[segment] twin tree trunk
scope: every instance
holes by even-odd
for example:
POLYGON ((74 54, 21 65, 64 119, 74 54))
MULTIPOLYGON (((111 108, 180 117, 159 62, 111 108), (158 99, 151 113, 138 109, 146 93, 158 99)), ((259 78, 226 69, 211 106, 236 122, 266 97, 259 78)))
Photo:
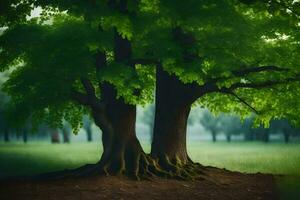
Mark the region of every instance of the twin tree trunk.
MULTIPOLYGON (((96 124, 101 128, 102 132, 103 153, 97 166, 107 174, 112 174, 126 173, 134 176, 154 174, 159 175, 165 174, 166 171, 176 171, 177 176, 185 176, 185 173, 178 173, 176 166, 189 164, 190 160, 187 153, 186 142, 186 135, 187 121, 193 100, 191 97, 190 85, 183 84, 176 76, 172 76, 165 72, 160 65, 157 68, 156 104, 155 119, 151 156, 145 154, 136 136, 135 128, 136 118, 136 106, 126 104, 122 98, 117 99, 116 90, 113 85, 107 83, 101 84, 101 100, 104 105, 104 110, 96 106, 91 106, 93 117, 96 124)), ((132 55, 132 50, 130 41, 123 37, 115 29, 114 38, 114 61, 122 63, 129 61, 132 55)), ((119 1, 111 0, 108 5, 114 9, 118 9, 121 13, 130 14, 127 9, 127 1, 123 0, 119 1)), ((105 53, 101 53, 97 56, 96 67, 100 71, 102 67, 106 67, 106 58, 105 53)))
MULTIPOLYGON (((190 161, 187 153, 186 142, 186 135, 187 121, 191 107, 191 102, 189 96, 185 92, 187 88, 176 76, 172 76, 163 70, 161 66, 157 66, 157 73, 156 104, 155 120, 151 156, 145 154, 136 136, 135 128, 136 118, 136 106, 126 104, 122 98, 117 99, 117 92, 113 85, 106 83, 102 83, 101 88, 101 101, 105 103, 105 108, 104 112, 92 107, 92 112, 95 123, 101 128, 102 132, 103 153, 98 165, 103 172, 107 174, 127 174, 135 176, 151 174, 157 174, 161 175, 165 172, 173 172, 177 171, 177 166, 187 165, 190 161)), ((120 37, 116 32, 115 35, 115 61, 120 62, 130 59, 131 55, 131 46, 129 41, 120 37)), ((101 68, 100 63, 105 67, 105 61, 98 60, 99 65, 98 69, 101 68)), ((99 56, 99 59, 104 58, 104 56, 99 56)))

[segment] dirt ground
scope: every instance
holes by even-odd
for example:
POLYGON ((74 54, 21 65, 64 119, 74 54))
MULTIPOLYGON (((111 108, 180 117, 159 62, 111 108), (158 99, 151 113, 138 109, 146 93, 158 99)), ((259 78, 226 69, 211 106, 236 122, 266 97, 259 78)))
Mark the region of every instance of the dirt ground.
POLYGON ((0 182, 0 200, 12 200, 16 199, 29 200, 35 200, 39 199, 46 200, 79 200, 88 199, 111 200, 146 200, 150 199, 157 200, 187 200, 191 199, 210 200, 277 200, 276 188, 274 179, 271 175, 255 174, 245 174, 213 168, 208 168, 207 173, 208 177, 204 180, 190 181, 183 181, 158 178, 154 178, 150 180, 135 181, 122 177, 101 177, 74 179, 47 181, 5 181, 0 182))

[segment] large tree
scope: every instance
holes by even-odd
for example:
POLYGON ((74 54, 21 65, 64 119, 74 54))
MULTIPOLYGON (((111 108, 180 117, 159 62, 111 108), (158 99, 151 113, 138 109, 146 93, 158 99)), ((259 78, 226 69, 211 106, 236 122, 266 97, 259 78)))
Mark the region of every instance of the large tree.
MULTIPOLYGON (((299 68, 299 3, 291 1, 177 1, 173 4, 161 0, 157 18, 169 25, 168 29, 169 33, 165 43, 166 47, 154 46, 159 43, 154 41, 152 47, 160 59, 156 74, 156 112, 154 134, 154 140, 152 144, 152 155, 159 157, 171 164, 190 162, 186 148, 186 127, 188 117, 192 103, 198 103, 214 112, 234 112, 242 117, 255 113, 256 123, 263 123, 266 127, 271 118, 288 118, 295 123, 299 123, 299 114, 295 107, 299 108, 299 68)), ((156 40, 155 36, 151 41, 156 40)))
POLYGON ((99 162, 95 165, 83 167, 78 174, 85 175, 96 173, 104 173, 115 174, 124 173, 134 176, 150 173, 148 169, 155 173, 160 171, 143 151, 135 133, 136 108, 135 104, 145 102, 152 98, 153 78, 153 69, 145 69, 132 63, 131 27, 128 20, 136 14, 131 7, 134 2, 120 1, 80 1, 74 2, 68 1, 27 1, 2 1, 3 15, 0 22, 8 28, 1 38, 1 65, 2 71, 12 67, 12 72, 9 79, 3 87, 11 96, 11 115, 16 123, 22 124, 27 115, 31 114, 33 120, 39 121, 44 120, 53 127, 61 127, 64 119, 68 121, 76 131, 81 123, 82 115, 88 111, 102 131, 103 153, 99 162), (37 6, 43 9, 41 17, 29 20, 25 17, 37 6))
POLYGON ((3 70, 10 68, 14 70, 3 88, 12 96, 11 105, 11 113, 18 112, 18 123, 30 115, 36 120, 42 119, 55 126, 61 126, 63 119, 68 120, 75 129, 80 123, 83 113, 89 111, 95 122, 101 128, 104 151, 98 164, 81 168, 80 174, 88 174, 101 171, 107 173, 126 173, 134 176, 153 173, 169 175, 166 171, 174 172, 178 177, 187 176, 195 169, 195 165, 188 156, 186 146, 186 132, 187 120, 192 104, 197 102, 215 112, 234 112, 243 117, 255 111, 257 123, 262 122, 266 124, 273 118, 288 118, 297 124, 298 110, 292 109, 290 105, 299 106, 299 88, 296 87, 299 80, 299 2, 272 0, 265 1, 211 0, 102 0, 96 1, 6 0, 0 2, 1 12, 0 24, 8 28, 0 39, 0 65, 3 70), (155 96, 156 100, 154 129, 151 156, 145 154, 135 134, 136 104, 143 104, 152 100, 154 81, 156 82, 155 96), (42 8, 43 12, 41 18, 29 20, 28 16, 34 7, 42 8))

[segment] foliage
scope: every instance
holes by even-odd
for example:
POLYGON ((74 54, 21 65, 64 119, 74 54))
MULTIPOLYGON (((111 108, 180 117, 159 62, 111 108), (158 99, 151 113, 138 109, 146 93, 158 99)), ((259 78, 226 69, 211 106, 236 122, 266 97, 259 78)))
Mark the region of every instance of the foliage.
MULTIPOLYGON (((9 27, 0 38, 0 70, 14 69, 4 87, 5 91, 12 96, 11 113, 18 112, 16 122, 22 123, 25 117, 32 115, 35 120, 45 120, 55 126, 61 126, 63 117, 69 121, 74 129, 78 129, 85 109, 72 101, 71 94, 74 89, 83 91, 79 78, 87 78, 98 88, 98 82, 108 82, 114 85, 118 92, 118 98, 124 98, 125 102, 132 104, 144 104, 153 100, 154 76, 155 70, 153 66, 157 61, 161 62, 165 70, 176 75, 185 83, 196 83, 201 86, 214 81, 218 89, 201 97, 198 103, 215 113, 224 112, 233 112, 244 118, 256 112, 256 124, 262 123, 267 127, 271 119, 289 118, 295 125, 300 125, 299 116, 299 76, 300 72, 299 67, 300 54, 299 47, 300 36, 299 27, 299 1, 218 0, 189 0, 185 1, 175 0, 102 0, 98 1, 12 0, 5 0, 0 3, 1 11, 0 25, 9 27), (113 36, 115 31, 130 42, 132 49, 132 59, 120 62, 115 61, 113 53, 115 40, 113 36), (106 52, 108 65, 97 73, 95 69, 95 54, 99 51, 106 52), (33 7, 43 8, 41 18, 27 20, 33 7), (142 62, 134 63, 135 59, 142 62)), ((101 97, 101 91, 97 96, 101 97)))

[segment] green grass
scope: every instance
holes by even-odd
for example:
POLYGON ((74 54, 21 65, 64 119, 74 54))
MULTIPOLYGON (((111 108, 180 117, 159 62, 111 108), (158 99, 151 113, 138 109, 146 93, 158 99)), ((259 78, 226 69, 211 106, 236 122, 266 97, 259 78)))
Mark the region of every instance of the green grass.
POLYGON ((256 172, 288 175, 300 175, 300 143, 295 143, 291 144, 275 143, 266 144, 257 142, 258 143, 235 142, 231 143, 219 142, 214 144, 207 142, 193 142, 189 144, 189 152, 192 158, 193 159, 205 165, 209 165, 232 170, 251 173, 258 173, 256 172))
MULTIPOLYGON (((214 166, 231 170, 252 173, 260 172, 267 173, 289 175, 300 175, 300 144, 295 143, 293 144, 272 143, 268 144, 260 143, 252 143, 234 142, 230 143, 222 142, 213 143, 209 142, 190 142, 188 145, 188 150, 192 159, 206 165, 214 166)), ((91 143, 52 144, 45 142, 38 142, 26 144, 18 143, 5 144, 0 142, 0 177, 16 175, 26 175, 67 168, 73 168, 88 163, 94 163, 99 159, 102 150, 100 143, 95 142, 91 143)), ((149 152, 150 147, 148 143, 143 143, 144 149, 149 152)))
MULTIPOLYGON (((231 170, 252 173, 268 173, 284 175, 289 175, 283 178, 278 178, 278 184, 283 199, 297 199, 300 194, 300 143, 291 144, 275 143, 266 144, 257 142, 258 143, 234 142, 230 143, 222 142, 213 143, 209 142, 190 142, 188 145, 188 150, 192 159, 206 165, 214 166, 231 170)), ((102 151, 100 143, 95 142, 91 143, 52 144, 45 142, 35 142, 30 144, 15 143, 5 144, 0 142, 0 178, 12 176, 28 175, 41 173, 69 168, 74 168, 89 163, 94 163, 99 160, 102 151)), ((144 149, 149 152, 150 146, 148 143, 143 143, 144 149)))

